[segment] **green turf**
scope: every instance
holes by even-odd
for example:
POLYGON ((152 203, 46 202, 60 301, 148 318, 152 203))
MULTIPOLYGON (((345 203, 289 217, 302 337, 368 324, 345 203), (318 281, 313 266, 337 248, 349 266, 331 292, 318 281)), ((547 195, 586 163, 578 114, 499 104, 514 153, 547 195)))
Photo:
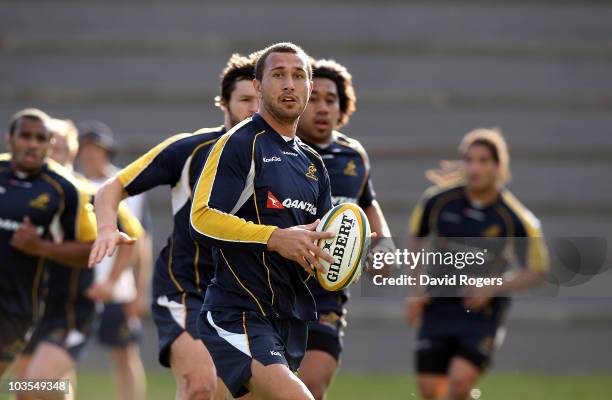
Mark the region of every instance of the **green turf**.
MULTIPOLYGON (((612 376, 598 375, 551 375, 523 373, 519 374, 494 374, 486 377, 478 386, 481 391, 481 399, 488 400, 544 400, 548 399, 563 400, 597 400, 608 399, 612 390, 612 376)), ((413 378, 407 375, 370 375, 342 373, 336 379, 328 396, 328 400, 418 399, 413 378)), ((78 399, 89 400, 107 400, 115 398, 114 388, 110 374, 79 373, 78 399)), ((174 383, 170 374, 157 373, 148 375, 148 400, 167 400, 174 398, 174 383)))

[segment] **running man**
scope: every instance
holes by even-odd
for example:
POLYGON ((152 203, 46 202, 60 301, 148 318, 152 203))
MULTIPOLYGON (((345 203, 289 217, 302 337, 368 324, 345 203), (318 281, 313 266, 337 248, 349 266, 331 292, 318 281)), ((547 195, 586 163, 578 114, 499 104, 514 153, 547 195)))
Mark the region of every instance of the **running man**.
MULTIPOLYGON (((46 277, 44 303, 44 312, 38 321, 24 350, 16 360, 13 366, 14 377, 18 379, 53 379, 68 378, 72 382, 69 396, 73 396, 76 389, 76 375, 74 368, 90 336, 96 316, 96 304, 87 295, 87 291, 94 281, 95 269, 77 268, 46 261, 46 277)), ((76 126, 69 120, 51 119, 49 128, 54 138, 50 149, 49 157, 64 167, 93 192, 93 188, 84 178, 73 171, 73 163, 78 150, 78 134, 76 126)), ((131 236, 137 238, 142 236, 142 228, 137 220, 123 206, 119 216, 121 229, 131 236)), ((19 394, 18 400, 32 399, 31 395, 19 394)), ((128 260, 130 247, 126 246, 128 260)), ((44 397, 45 392, 38 395, 44 397)))
MULTIPOLYGON (((367 153, 359 142, 337 131, 348 122, 351 115, 355 110, 356 97, 352 82, 352 77, 345 67, 332 60, 318 60, 313 63, 313 81, 314 87, 307 106, 299 121, 297 133, 299 138, 312 147, 321 155, 330 177, 333 205, 346 202, 357 203, 365 212, 372 230, 380 238, 390 238, 390 232, 380 206, 376 200, 370 174, 370 165, 367 153)), ((308 283, 317 304, 318 320, 310 322, 308 332, 308 344, 305 356, 301 363, 299 376, 317 400, 324 398, 339 365, 346 314, 345 304, 348 299, 348 290, 333 292, 326 291, 312 278, 308 283)))
POLYGON ((198 323, 200 337, 212 355, 219 375, 235 398, 250 393, 257 399, 314 399, 305 385, 295 375, 306 348, 308 321, 316 319, 316 307, 306 281, 311 278, 312 268, 323 269, 318 259, 334 260, 313 243, 320 238, 331 237, 330 233, 314 232, 319 220, 331 207, 331 194, 328 174, 319 155, 295 136, 298 119, 306 107, 312 88, 312 71, 308 57, 302 49, 292 43, 279 43, 264 49, 256 64, 254 85, 260 101, 258 113, 239 124, 219 139, 212 149, 195 189, 191 215, 192 234, 200 243, 211 243, 214 247, 215 275, 206 293, 204 304, 198 323))
POLYGON ((47 157, 52 141, 48 115, 38 109, 25 109, 12 116, 5 138, 10 154, 0 155, 0 196, 3 205, 0 209, 0 266, 0 333, 0 378, 17 353, 22 351, 26 343, 26 334, 39 318, 39 307, 45 260, 75 267, 87 266, 87 258, 96 235, 96 223, 89 195, 85 188, 70 175, 69 171, 47 157))
POLYGON ((171 368, 175 378, 177 390, 176 399, 211 399, 215 391, 221 400, 225 397, 226 390, 221 384, 217 390, 217 376, 211 357, 199 338, 196 325, 205 293, 213 274, 212 254, 209 247, 193 241, 189 232, 189 215, 191 207, 192 189, 200 173, 209 150, 219 137, 236 124, 252 115, 257 109, 257 97, 252 83, 254 76, 255 56, 245 57, 235 53, 229 60, 221 75, 221 95, 214 100, 224 113, 224 125, 214 128, 201 129, 193 134, 182 134, 173 136, 157 146, 125 168, 103 185, 97 196, 96 211, 101 230, 92 252, 91 263, 97 262, 105 254, 111 254, 117 245, 123 243, 124 239, 113 224, 118 203, 122 198, 139 194, 161 185, 167 185, 171 187, 174 228, 166 246, 160 253, 154 268, 152 314, 158 330, 159 346, 159 361, 163 366, 171 368))
POLYGON ((446 398, 456 400, 469 398, 471 390, 490 363, 494 351, 500 344, 505 316, 513 292, 539 285, 549 264, 539 220, 504 187, 510 176, 509 155, 505 140, 499 131, 488 129, 477 129, 464 137, 458 149, 463 159, 460 169, 437 172, 431 171, 428 175, 437 185, 426 191, 423 199, 418 203, 411 216, 410 229, 412 251, 419 251, 424 247, 424 237, 444 238, 443 242, 452 243, 453 238, 472 238, 477 237, 500 238, 494 243, 509 247, 509 253, 499 251, 487 266, 501 266, 503 270, 512 266, 515 254, 519 265, 510 274, 504 275, 502 286, 486 286, 480 289, 472 288, 460 294, 464 297, 433 297, 426 294, 409 298, 406 309, 406 318, 411 325, 419 326, 416 351, 417 384, 424 399, 446 398))

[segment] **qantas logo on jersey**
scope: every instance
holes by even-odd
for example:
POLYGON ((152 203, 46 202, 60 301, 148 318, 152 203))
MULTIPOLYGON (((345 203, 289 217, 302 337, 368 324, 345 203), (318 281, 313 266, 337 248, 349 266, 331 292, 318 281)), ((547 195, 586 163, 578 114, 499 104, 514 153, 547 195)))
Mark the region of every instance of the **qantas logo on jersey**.
POLYGON ((269 191, 268 194, 267 199, 267 203, 266 207, 268 208, 277 209, 283 209, 285 208, 279 200, 275 197, 273 193, 269 191))
POLYGON ((269 191, 267 198, 266 207, 270 209, 287 209, 291 208, 305 211, 313 215, 316 215, 317 208, 312 204, 308 202, 298 200, 294 200, 290 198, 284 199, 281 203, 276 197, 273 193, 269 191))

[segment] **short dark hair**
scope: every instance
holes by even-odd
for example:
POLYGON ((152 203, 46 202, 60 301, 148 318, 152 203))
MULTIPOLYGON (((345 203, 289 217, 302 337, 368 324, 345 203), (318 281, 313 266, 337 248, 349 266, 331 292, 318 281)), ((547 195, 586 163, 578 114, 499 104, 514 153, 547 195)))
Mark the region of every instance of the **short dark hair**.
POLYGON ((312 68, 309 62, 310 58, 302 48, 290 42, 282 42, 269 46, 261 51, 255 66, 255 79, 261 81, 263 77, 263 72, 265 68, 266 60, 271 53, 288 53, 295 54, 301 57, 303 57, 307 65, 307 70, 309 79, 312 79, 312 68))
POLYGON ((257 58, 255 53, 245 57, 235 52, 228 61, 220 76, 221 82, 221 95, 215 97, 215 105, 219 106, 223 104, 228 104, 231 98, 231 94, 235 88, 237 82, 243 80, 253 80, 255 75, 255 63, 257 58))
POLYGON ((334 82, 336 86, 338 93, 340 109, 339 125, 344 125, 348 123, 350 116, 356 111, 356 96, 352 81, 352 76, 344 66, 333 60, 320 59, 322 60, 315 60, 312 65, 313 73, 313 78, 325 78, 334 82))
POLYGON ((51 119, 49 115, 43 111, 39 109, 33 108, 26 108, 15 113, 11 118, 9 122, 9 126, 8 131, 10 136, 13 136, 16 131, 18 123, 23 117, 28 119, 42 122, 46 128, 49 136, 51 135, 48 128, 49 123, 51 119))

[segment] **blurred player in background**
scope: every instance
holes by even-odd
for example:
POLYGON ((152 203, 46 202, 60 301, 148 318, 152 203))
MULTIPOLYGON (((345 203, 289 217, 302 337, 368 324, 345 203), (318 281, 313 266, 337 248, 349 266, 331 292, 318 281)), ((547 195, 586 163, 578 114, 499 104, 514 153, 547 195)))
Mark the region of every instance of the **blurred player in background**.
POLYGON ((191 217, 191 233, 197 241, 214 245, 215 275, 206 292, 204 304, 198 322, 200 336, 213 358, 219 375, 235 398, 250 393, 257 399, 313 399, 308 389, 294 374, 304 354, 307 334, 307 322, 317 316, 314 300, 305 282, 311 275, 313 266, 322 271, 318 258, 334 260, 313 243, 318 239, 334 236, 330 233, 314 231, 319 220, 332 206, 328 174, 319 155, 295 136, 297 121, 306 106, 312 87, 312 71, 308 57, 301 48, 289 43, 280 43, 265 49, 255 66, 255 88, 260 101, 258 113, 239 124, 219 139, 212 149, 195 188, 191 217), (282 206, 283 199, 292 199, 302 207, 282 206))
MULTIPOLYGON (((370 223, 372 232, 376 232, 379 237, 390 237, 390 232, 382 211, 376 199, 370 175, 370 165, 366 151, 357 140, 350 138, 336 130, 348 123, 350 116, 355 110, 356 97, 352 83, 352 77, 345 67, 332 60, 319 60, 313 62, 313 90, 305 110, 299 120, 297 134, 303 141, 311 146, 321 155, 329 174, 331 185, 332 201, 334 205, 347 202, 355 203, 364 209, 370 223)), ((310 279, 308 283, 317 304, 318 320, 309 323, 307 350, 300 366, 299 376, 317 400, 325 398, 325 394, 338 367, 342 348, 343 329, 345 325, 346 310, 344 306, 348 298, 348 290, 333 292, 326 291, 315 280, 310 279)))
MULTIPOLYGON (((46 269, 43 301, 45 310, 36 325, 26 347, 13 366, 14 378, 23 379, 55 379, 66 378, 71 380, 70 395, 74 395, 76 388, 76 376, 74 367, 89 338, 96 315, 96 303, 85 294, 94 281, 94 270, 86 268, 73 268, 58 263, 46 262, 46 269)), ((79 180, 88 185, 93 197, 94 188, 81 176, 74 173, 73 165, 78 149, 78 134, 76 126, 70 120, 50 119, 49 129, 54 137, 50 150, 49 157, 63 166, 79 180)), ((129 213, 124 206, 119 216, 119 222, 122 230, 132 237, 142 237, 142 228, 138 220, 129 213)), ((123 259, 130 260, 132 248, 127 247, 123 259)), ((18 395, 19 400, 31 399, 31 395, 18 395)))
POLYGON ((23 350, 26 343, 26 333, 38 319, 45 260, 74 267, 85 267, 90 249, 96 234, 96 224, 89 194, 71 175, 68 171, 47 157, 52 141, 48 115, 38 109, 25 109, 12 116, 5 138, 10 154, 0 155, 0 196, 2 203, 0 212, 0 267, 0 378, 16 354, 23 350))
MULTIPOLYGON (((146 309, 149 287, 151 251, 151 237, 145 233, 135 244, 135 258, 131 256, 133 247, 123 246, 117 254, 106 258, 96 268, 96 282, 89 292, 90 297, 106 302, 99 318, 97 334, 100 343, 111 348, 118 396, 122 400, 137 400, 145 398, 146 386, 146 376, 140 355, 139 344, 142 334, 140 317, 146 309), (115 270, 117 274, 112 273, 114 264, 120 265, 115 270), (127 263, 131 266, 131 270, 123 268, 127 263)), ((79 124, 79 150, 78 159, 80 168, 85 176, 97 187, 119 170, 110 163, 114 150, 113 133, 107 125, 98 121, 86 121, 79 124)), ((140 198, 135 202, 126 202, 128 209, 140 220, 145 232, 150 232, 151 228, 149 212, 144 199, 140 198)), ((112 225, 117 224, 116 218, 112 225)))
POLYGON ((430 297, 427 292, 409 299, 406 310, 408 323, 419 327, 416 349, 417 384, 424 399, 446 398, 456 400, 469 398, 472 389, 491 361, 492 354, 499 344, 510 294, 539 284, 549 263, 538 219, 503 186, 510 179, 509 156, 505 140, 498 130, 479 129, 466 134, 458 149, 463 158, 457 169, 447 162, 441 171, 430 171, 427 176, 437 184, 427 191, 412 213, 410 225, 410 247, 414 252, 423 249, 425 237, 444 238, 447 243, 453 238, 496 237, 506 246, 511 246, 510 253, 500 252, 501 263, 510 266, 513 256, 518 257, 518 268, 504 275, 503 285, 468 288, 458 297, 430 297), (512 238, 525 238, 524 242, 512 238))
POLYGON ((203 301, 203 297, 213 275, 212 256, 210 248, 192 241, 189 231, 189 218, 192 189, 202 169, 210 148, 222 134, 241 121, 251 116, 257 109, 257 98, 253 85, 255 56, 245 57, 234 53, 229 60, 221 75, 221 95, 214 100, 224 113, 224 124, 216 128, 201 129, 193 134, 182 134, 173 136, 151 150, 118 173, 101 188, 96 205, 96 211, 100 226, 100 240, 95 243, 91 262, 97 262, 101 256, 112 252, 116 246, 122 243, 122 237, 111 223, 115 217, 117 204, 122 197, 137 195, 160 185, 169 185, 172 189, 172 209, 174 217, 174 230, 156 262, 154 275, 152 312, 158 330, 159 344, 159 361, 163 366, 171 368, 175 377, 177 390, 176 399, 211 399, 216 390, 218 398, 223 399, 227 391, 222 384, 215 390, 217 376, 211 357, 199 339, 196 324, 203 301))

